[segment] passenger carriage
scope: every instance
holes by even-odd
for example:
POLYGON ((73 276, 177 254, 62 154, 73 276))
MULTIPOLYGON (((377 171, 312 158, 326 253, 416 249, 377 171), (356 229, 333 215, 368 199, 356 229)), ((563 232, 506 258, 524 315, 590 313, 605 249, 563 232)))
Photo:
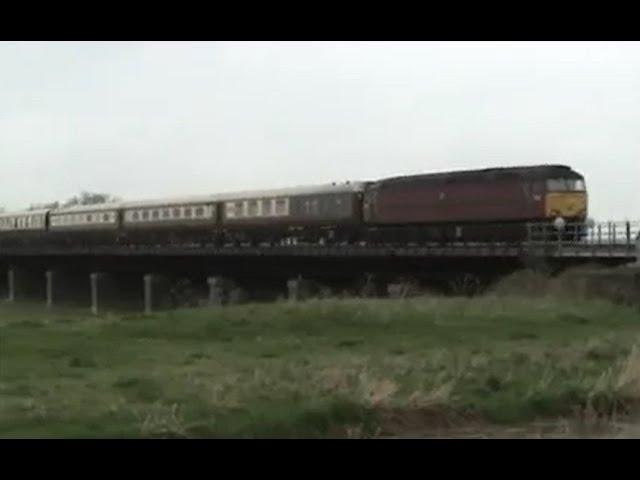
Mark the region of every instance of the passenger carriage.
POLYGON ((47 233, 47 216, 49 211, 42 209, 16 212, 0 213, 0 246, 8 247, 21 246, 36 246, 42 243, 47 233))
POLYGON ((343 242, 355 239, 362 226, 362 214, 361 205, 365 184, 361 182, 349 183, 321 185, 215 195, 221 209, 220 218, 226 243, 278 244, 307 243, 328 243, 343 242))
POLYGON ((213 196, 196 196, 192 197, 131 202, 121 204, 122 218, 120 242, 131 244, 143 244, 152 245, 159 244, 180 245, 192 243, 202 245, 215 244, 217 239, 218 213, 218 206, 213 196))

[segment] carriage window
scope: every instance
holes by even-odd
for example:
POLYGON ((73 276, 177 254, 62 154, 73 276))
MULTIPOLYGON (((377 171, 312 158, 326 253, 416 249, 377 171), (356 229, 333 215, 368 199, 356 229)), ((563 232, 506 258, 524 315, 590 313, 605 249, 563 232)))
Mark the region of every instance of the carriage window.
POLYGON ((195 209, 195 215, 196 217, 200 217, 204 216, 204 209, 203 207, 199 207, 195 209))
POLYGON ((272 215, 272 200, 270 199, 264 199, 266 200, 261 200, 262 208, 262 213, 264 216, 268 216, 272 215))
POLYGON ((244 216, 244 202, 232 202, 226 204, 226 217, 232 218, 244 216))
POLYGON ((184 216, 188 218, 190 218, 192 215, 192 209, 190 208, 185 208, 184 212, 184 216))
POLYGON ((158 210, 154 210, 152 214, 153 219, 158 219, 160 216, 160 212, 158 210))
POLYGON ((173 217, 176 218, 180 218, 181 216, 181 210, 178 208, 174 208, 173 211, 173 217))
POLYGON ((110 215, 108 214, 104 214, 103 217, 103 221, 105 222, 109 222, 110 220, 110 215))
POLYGON ((170 210, 166 209, 163 211, 162 217, 166 219, 166 218, 170 218, 171 214, 170 210))
POLYGON ((225 213, 226 217, 231 218, 237 217, 236 216, 236 212, 235 203, 226 203, 225 206, 225 213))
POLYGON ((136 212, 133 212, 132 217, 132 218, 134 221, 138 221, 139 219, 139 214, 136 210, 136 212))
POLYGON ((144 210, 142 213, 142 217, 144 220, 148 220, 149 218, 149 212, 148 210, 144 210))
POLYGON ((288 215, 288 199, 276 199, 275 204, 275 214, 278 215, 288 215))
POLYGON ((251 217, 255 217, 259 215, 258 206, 258 201, 254 200, 248 202, 248 215, 251 217))
POLYGON ((86 218, 87 222, 92 222, 92 215, 87 215, 86 218))

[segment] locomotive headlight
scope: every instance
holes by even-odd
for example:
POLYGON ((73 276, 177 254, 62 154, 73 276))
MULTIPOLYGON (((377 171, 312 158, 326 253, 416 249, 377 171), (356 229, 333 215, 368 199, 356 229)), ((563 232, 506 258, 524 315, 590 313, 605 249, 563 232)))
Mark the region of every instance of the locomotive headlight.
POLYGON ((553 223, 555 227, 558 231, 563 231, 566 225, 566 221, 561 217, 557 217, 554 221, 553 223))

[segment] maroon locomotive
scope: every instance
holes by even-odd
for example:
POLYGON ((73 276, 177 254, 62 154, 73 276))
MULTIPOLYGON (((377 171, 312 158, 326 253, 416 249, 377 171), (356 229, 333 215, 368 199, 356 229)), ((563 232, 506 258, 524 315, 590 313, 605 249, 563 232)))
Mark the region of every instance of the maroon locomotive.
POLYGON ((560 218, 567 223, 580 223, 585 221, 587 213, 587 196, 583 176, 564 165, 488 169, 388 178, 369 185, 363 198, 364 223, 378 227, 371 237, 382 242, 391 237, 406 241, 435 240, 441 241, 458 240, 515 240, 525 238, 527 222, 553 222, 560 218))

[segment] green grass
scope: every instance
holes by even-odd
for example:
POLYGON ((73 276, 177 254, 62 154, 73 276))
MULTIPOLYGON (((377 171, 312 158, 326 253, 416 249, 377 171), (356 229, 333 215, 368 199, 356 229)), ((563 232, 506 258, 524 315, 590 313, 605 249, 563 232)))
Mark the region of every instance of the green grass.
POLYGON ((109 314, 93 317, 84 310, 45 310, 41 307, 0 305, 0 437, 354 437, 401 434, 408 431, 427 431, 437 425, 469 421, 508 426, 543 418, 573 418, 588 412, 605 417, 633 412, 640 397, 640 318, 638 310, 601 301, 575 301, 546 298, 489 297, 473 299, 427 298, 400 300, 321 300, 297 304, 279 303, 169 312, 152 316, 109 314))

